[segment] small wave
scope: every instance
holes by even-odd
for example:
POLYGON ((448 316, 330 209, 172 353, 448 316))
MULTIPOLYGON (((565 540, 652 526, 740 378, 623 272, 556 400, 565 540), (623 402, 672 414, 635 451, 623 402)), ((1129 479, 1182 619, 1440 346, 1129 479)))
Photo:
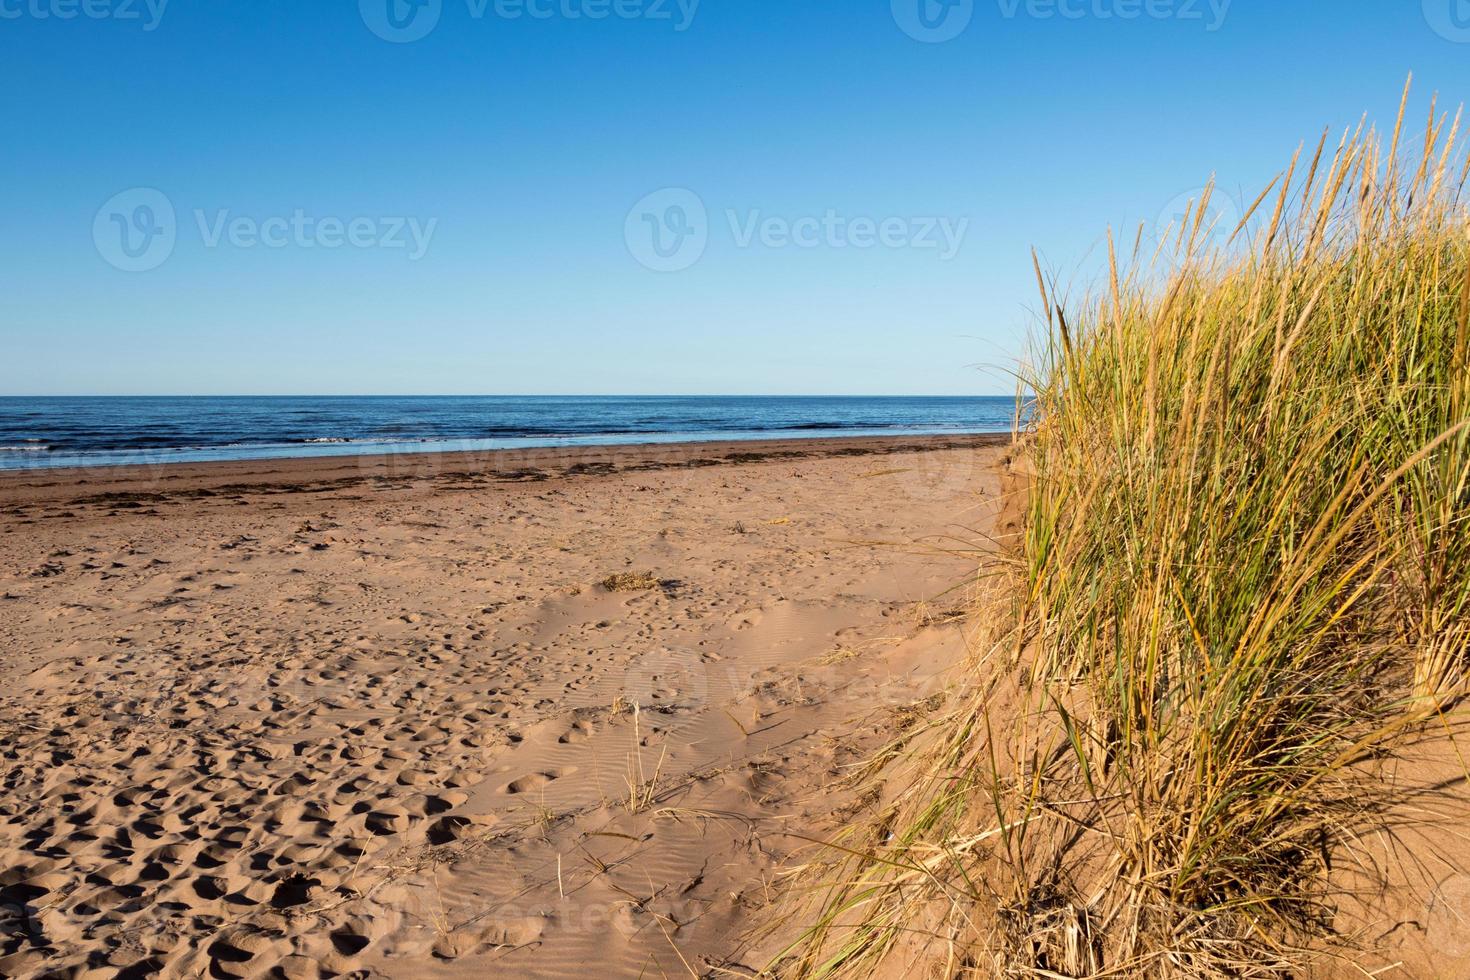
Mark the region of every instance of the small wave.
MULTIPOLYGON (((0 452, 45 452, 50 451, 51 447, 44 444, 28 444, 19 446, 0 446, 0 452)), ((31 439, 26 442, 31 443, 31 439)))
POLYGON ((343 444, 352 442, 353 440, 343 437, 319 437, 315 438, 307 438, 300 441, 307 444, 343 444))
POLYGON ((631 427, 612 427, 590 424, 584 427, 565 426, 561 427, 548 427, 532 425, 488 426, 478 427, 475 432, 463 437, 442 437, 444 438, 571 438, 589 436, 604 436, 641 434, 651 430, 631 427))
POLYGON ((854 428, 885 428, 890 426, 880 424, 875 426, 862 422, 809 422, 762 427, 772 431, 828 430, 838 430, 854 428))

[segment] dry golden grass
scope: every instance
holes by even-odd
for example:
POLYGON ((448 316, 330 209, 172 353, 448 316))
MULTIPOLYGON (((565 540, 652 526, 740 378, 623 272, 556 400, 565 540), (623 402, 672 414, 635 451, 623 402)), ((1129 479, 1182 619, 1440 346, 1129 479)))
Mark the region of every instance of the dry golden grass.
POLYGON ((1431 110, 1422 139, 1404 139, 1403 113, 1386 139, 1364 125, 1297 157, 1255 201, 1224 249, 1205 248, 1208 189, 1163 246, 1119 262, 1109 241, 1110 273, 1098 295, 1069 305, 1037 270, 1047 322, 1028 382, 1035 395, 1025 445, 1030 487, 1021 539, 1005 571, 1013 617, 990 632, 968 696, 887 769, 907 783, 881 847, 859 826, 820 870, 813 927, 773 970, 796 977, 892 975, 1055 977, 1285 977, 1330 946, 1326 863, 1386 798, 1359 763, 1462 696, 1470 663, 1470 219, 1462 196, 1468 164, 1456 144, 1461 119, 1431 110))
POLYGON ((600 581, 599 585, 607 591, 616 592, 647 591, 660 586, 660 580, 654 573, 646 571, 640 572, 624 572, 611 574, 600 581))

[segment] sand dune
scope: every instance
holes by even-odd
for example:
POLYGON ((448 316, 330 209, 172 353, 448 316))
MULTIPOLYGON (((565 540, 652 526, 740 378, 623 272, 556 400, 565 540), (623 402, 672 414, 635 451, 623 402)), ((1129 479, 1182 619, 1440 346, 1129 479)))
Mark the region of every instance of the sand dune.
POLYGON ((11 474, 0 480, 3 791, 0 795, 0 974, 118 976, 679 976, 754 966, 779 946, 783 934, 756 934, 786 859, 863 807, 842 776, 899 725, 905 708, 940 691, 965 639, 944 613, 963 597, 946 591, 975 567, 949 534, 974 541, 995 498, 994 439, 861 440, 241 464, 128 471, 11 474), (646 581, 604 582, 616 573, 647 571, 646 581))

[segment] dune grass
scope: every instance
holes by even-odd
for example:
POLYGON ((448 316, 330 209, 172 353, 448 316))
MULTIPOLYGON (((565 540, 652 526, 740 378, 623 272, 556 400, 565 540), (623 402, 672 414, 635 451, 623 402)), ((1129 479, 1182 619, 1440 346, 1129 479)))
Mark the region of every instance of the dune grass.
POLYGON ((655 574, 649 571, 612 573, 600 580, 598 584, 605 590, 611 592, 622 592, 647 591, 660 586, 660 580, 655 574))
POLYGON ((1300 152, 1230 230, 1207 227, 1210 190, 1154 250, 1139 237, 1121 260, 1109 238, 1109 275, 1094 296, 1069 304, 1037 270, 1047 320, 1028 381, 1036 397, 1020 460, 1029 478, 1023 533, 1004 567, 1008 626, 991 630, 957 707, 888 772, 889 804, 875 827, 857 828, 827 852, 814 926, 775 969, 789 976, 1282 976, 1351 937, 1329 937, 1333 903, 1326 864, 1387 798, 1370 762, 1407 730, 1458 702, 1470 660, 1470 354, 1470 226, 1463 198, 1467 164, 1456 143, 1461 119, 1432 109, 1423 134, 1408 139, 1402 110, 1391 134, 1360 127, 1300 152))

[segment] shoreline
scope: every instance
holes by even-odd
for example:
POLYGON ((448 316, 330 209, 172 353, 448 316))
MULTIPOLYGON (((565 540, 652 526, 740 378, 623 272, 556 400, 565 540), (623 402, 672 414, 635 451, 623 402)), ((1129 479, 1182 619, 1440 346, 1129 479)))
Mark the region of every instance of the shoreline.
POLYGON ((554 478, 609 475, 620 472, 650 472, 756 462, 996 447, 1012 443, 1010 432, 908 436, 862 436, 533 447, 523 449, 453 450, 334 456, 0 470, 0 506, 11 507, 69 501, 91 503, 165 502, 176 496, 191 499, 218 492, 275 487, 288 492, 318 492, 369 483, 387 487, 407 481, 479 477, 505 483, 540 482, 554 478))

